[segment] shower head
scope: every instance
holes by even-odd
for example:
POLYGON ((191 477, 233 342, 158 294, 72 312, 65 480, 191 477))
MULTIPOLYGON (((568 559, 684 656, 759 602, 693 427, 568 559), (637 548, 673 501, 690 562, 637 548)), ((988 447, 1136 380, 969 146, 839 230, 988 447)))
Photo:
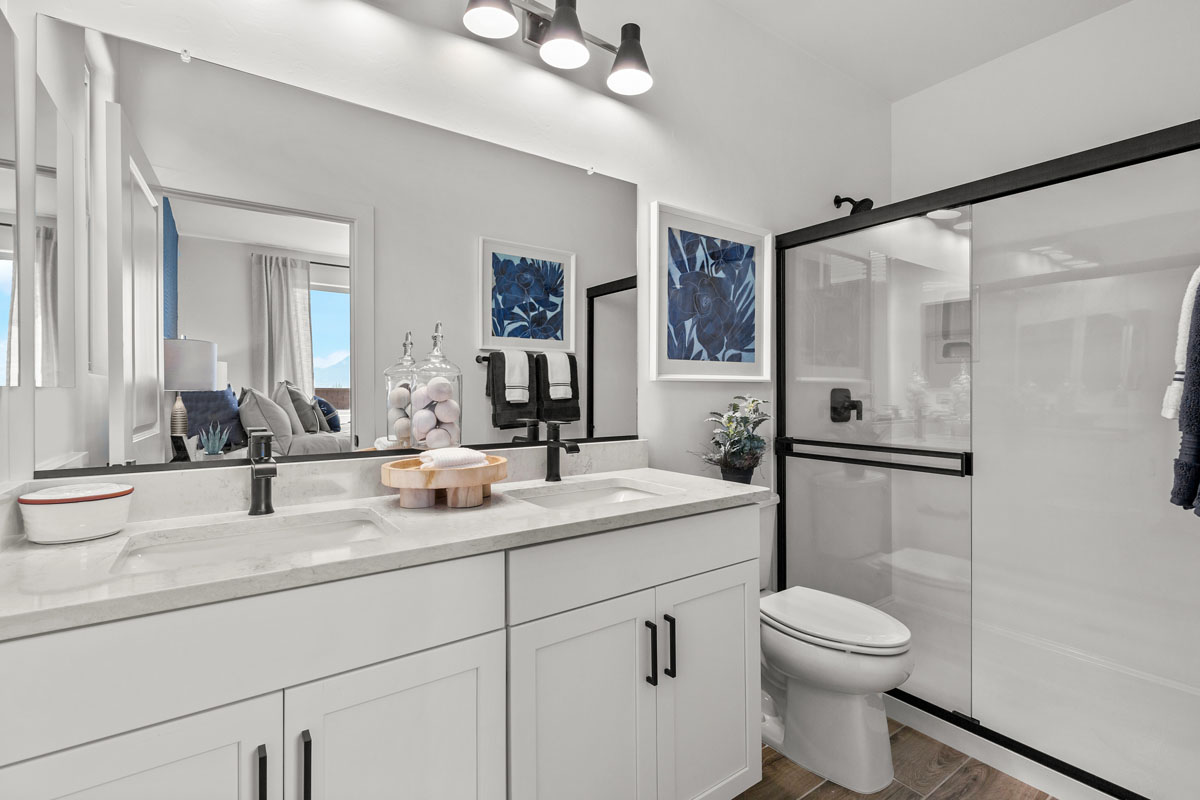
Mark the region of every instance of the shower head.
POLYGON ((849 197, 845 197, 840 195, 835 195, 834 202, 835 207, 840 209, 843 204, 848 203, 852 206, 850 213, 851 215, 871 210, 873 207, 873 200, 867 197, 857 201, 849 197))

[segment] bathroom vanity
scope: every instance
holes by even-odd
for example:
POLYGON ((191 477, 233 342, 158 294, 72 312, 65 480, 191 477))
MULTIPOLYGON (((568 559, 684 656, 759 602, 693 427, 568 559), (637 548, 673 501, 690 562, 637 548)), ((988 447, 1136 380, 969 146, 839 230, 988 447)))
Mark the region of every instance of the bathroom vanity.
POLYGON ((112 539, 60 548, 23 547, 0 552, 0 704, 8 722, 0 728, 0 796, 26 800, 172 797, 289 800, 407 796, 442 800, 523 798, 731 798, 760 780, 758 632, 758 509, 767 490, 647 469, 498 486, 479 510, 401 509, 392 497, 288 507, 266 522, 232 515, 138 523, 112 539))

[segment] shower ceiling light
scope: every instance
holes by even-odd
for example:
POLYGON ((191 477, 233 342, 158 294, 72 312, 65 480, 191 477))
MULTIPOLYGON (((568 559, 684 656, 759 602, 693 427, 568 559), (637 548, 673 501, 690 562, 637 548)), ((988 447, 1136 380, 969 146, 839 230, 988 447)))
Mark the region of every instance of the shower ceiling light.
POLYGON ((653 80, 640 41, 640 26, 634 23, 628 23, 622 26, 620 47, 616 55, 613 66, 607 81, 608 87, 615 93, 628 96, 643 94, 653 86, 653 80))
POLYGON ((463 16, 463 24, 473 33, 484 38, 501 39, 514 35, 518 30, 519 24, 510 0, 469 0, 463 16))
POLYGON ((548 30, 540 48, 540 55, 543 61, 553 67, 561 69, 576 69, 585 65, 590 58, 576 9, 576 0, 557 0, 556 8, 548 30))
POLYGON ((1062 263, 1072 260, 1074 258, 1071 254, 1056 250, 1045 253, 1046 256, 1057 262, 1062 263))
POLYGON ((966 232, 972 229, 972 221, 965 221, 953 225, 954 230, 966 232))
POLYGON ((925 215, 930 219, 939 220, 944 220, 955 219, 961 216, 963 212, 953 209, 941 209, 929 212, 925 215))
POLYGON ((1031 248, 1030 249, 1031 252, 1042 253, 1050 251, 1054 249, 1053 247, 1049 246, 1040 246, 1031 248))

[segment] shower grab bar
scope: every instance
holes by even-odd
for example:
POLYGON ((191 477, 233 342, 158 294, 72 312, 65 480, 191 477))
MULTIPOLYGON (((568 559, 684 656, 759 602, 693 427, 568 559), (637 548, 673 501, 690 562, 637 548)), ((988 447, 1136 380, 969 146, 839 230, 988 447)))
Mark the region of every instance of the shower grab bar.
POLYGON ((973 453, 969 451, 951 451, 832 441, 779 437, 775 439, 776 453, 788 457, 889 469, 893 469, 959 477, 973 476, 973 453), (797 452, 793 449, 797 447, 826 448, 898 455, 958 460, 958 467, 938 467, 920 464, 911 464, 808 452, 797 452))

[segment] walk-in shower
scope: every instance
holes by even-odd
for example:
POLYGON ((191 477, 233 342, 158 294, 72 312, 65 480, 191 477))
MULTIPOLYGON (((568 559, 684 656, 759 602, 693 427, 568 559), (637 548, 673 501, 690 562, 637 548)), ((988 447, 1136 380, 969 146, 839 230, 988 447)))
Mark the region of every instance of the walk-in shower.
POLYGON ((897 694, 985 736, 1018 743, 1037 758, 1115 796, 1178 800, 1200 796, 1194 761, 1200 750, 1200 516, 1168 504, 1178 427, 1160 415, 1163 393, 1172 376, 1177 319, 1185 287, 1200 258, 1200 127, 1197 122, 777 237, 780 531, 779 582, 842 594, 886 610, 911 628, 917 668, 897 694))

